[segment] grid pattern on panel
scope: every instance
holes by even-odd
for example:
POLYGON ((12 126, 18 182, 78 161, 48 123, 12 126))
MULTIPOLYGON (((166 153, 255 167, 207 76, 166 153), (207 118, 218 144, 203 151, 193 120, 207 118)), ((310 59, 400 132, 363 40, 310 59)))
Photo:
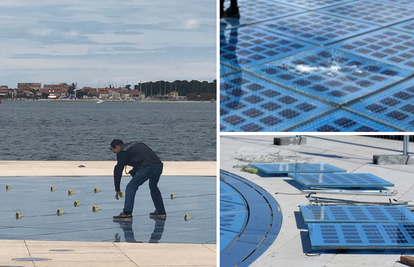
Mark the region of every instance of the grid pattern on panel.
POLYGON ((267 174, 288 173, 323 173, 342 172, 346 172, 346 170, 327 164, 323 163, 250 163, 249 165, 267 174))
POLYGON ((414 223, 414 215, 409 209, 404 206, 328 206, 300 206, 300 207, 305 223, 355 223, 359 222, 372 223, 400 223, 398 222, 414 223))
POLYGON ((329 114, 329 116, 322 117, 305 124, 295 128, 291 131, 302 132, 366 132, 390 132, 397 131, 397 129, 393 127, 380 123, 374 121, 352 113, 343 110, 339 110, 329 114))
POLYGON ((287 4, 292 5, 311 10, 330 6, 339 4, 347 2, 349 2, 349 0, 277 0, 278 2, 282 2, 287 4))
POLYGON ((225 248, 233 242, 233 240, 237 238, 243 229, 245 225, 247 220, 248 214, 247 206, 242 196, 232 187, 226 183, 220 180, 220 243, 223 249, 225 248))
POLYGON ((383 223, 369 224, 361 223, 355 224, 351 223, 343 224, 330 224, 313 223, 308 224, 311 243, 312 248, 351 248, 355 249, 364 248, 414 248, 414 224, 410 223, 383 223))
POLYGON ((414 70, 414 35, 406 32, 394 30, 388 28, 377 31, 344 41, 335 45, 335 47, 369 58, 394 65, 402 68, 409 69, 413 72, 414 70))
POLYGON ((358 1, 357 4, 353 3, 348 3, 327 8, 319 10, 319 11, 338 16, 350 19, 359 21, 363 21, 367 23, 374 23, 378 25, 385 26, 412 18, 414 11, 414 6, 402 6, 387 2, 379 1, 358 1))
POLYGON ((375 94, 360 101, 354 103, 348 106, 349 109, 358 113, 381 121, 390 125, 394 125, 406 131, 414 131, 414 80, 409 80, 385 91, 377 94, 375 94))
POLYGON ((318 174, 296 174, 288 175, 301 184, 306 186, 319 187, 393 187, 393 184, 383 179, 372 174, 366 173, 322 173, 318 174))
MULTIPOLYGON (((393 25, 392 28, 400 30, 403 30, 412 33, 414 33, 414 20, 410 20, 396 25, 393 25)), ((411 3, 411 0, 410 1, 411 3)))
POLYGON ((410 72, 391 65, 356 56, 350 53, 330 48, 320 48, 313 50, 304 52, 288 58, 248 68, 246 70, 281 84, 287 85, 308 95, 338 104, 343 104, 349 101, 362 97, 367 94, 378 90, 386 86, 394 83, 409 75, 410 72))
POLYGON ((270 0, 257 0, 253 1, 249 0, 239 0, 238 2, 239 10, 241 15, 240 19, 236 19, 226 18, 226 20, 222 20, 223 23, 230 22, 229 24, 232 26, 244 25, 268 20, 293 14, 306 11, 306 9, 301 8, 270 0))
POLYGON ((307 49, 312 48, 312 46, 307 43, 281 36, 277 34, 268 32, 254 27, 241 27, 223 31, 220 32, 220 62, 238 68, 243 68, 247 66, 255 65, 285 57, 298 53, 307 49))
POLYGON ((226 64, 220 64, 220 75, 223 76, 239 71, 240 70, 237 70, 225 65, 226 64))
POLYGON ((378 26, 355 21, 317 12, 308 12, 303 14, 299 14, 266 22, 259 25, 261 28, 294 37, 313 44, 320 45, 325 45, 378 28, 378 26))
POLYGON ((221 131, 227 132, 232 131, 252 132, 259 131, 280 131, 296 125, 302 122, 304 118, 312 118, 331 109, 329 105, 320 102, 290 91, 251 75, 240 72, 222 78, 220 88, 220 121, 221 131))

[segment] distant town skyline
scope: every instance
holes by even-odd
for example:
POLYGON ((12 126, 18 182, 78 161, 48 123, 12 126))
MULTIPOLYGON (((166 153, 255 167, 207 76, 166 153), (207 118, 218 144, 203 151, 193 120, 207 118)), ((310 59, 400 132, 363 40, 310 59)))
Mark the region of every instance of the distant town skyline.
POLYGON ((18 83, 40 83, 44 84, 77 83, 77 88, 87 87, 106 87, 111 85, 116 87, 160 80, 170 81, 179 80, 188 80, 213 81, 216 77, 216 3, 206 0, 176 0, 170 1, 128 0, 120 1, 110 0, 96 1, 65 0, 59 1, 44 0, 34 1, 23 0, 11 1, 0 0, 0 37, 2 41, 0 45, 0 85, 6 85, 11 88, 16 87, 18 83))

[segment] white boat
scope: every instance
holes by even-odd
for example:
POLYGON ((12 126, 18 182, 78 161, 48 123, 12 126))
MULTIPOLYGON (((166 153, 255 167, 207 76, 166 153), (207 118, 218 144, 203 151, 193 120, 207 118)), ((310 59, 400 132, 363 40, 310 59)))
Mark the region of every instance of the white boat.
POLYGON ((104 101, 100 99, 95 103, 99 103, 98 104, 105 102, 104 101))

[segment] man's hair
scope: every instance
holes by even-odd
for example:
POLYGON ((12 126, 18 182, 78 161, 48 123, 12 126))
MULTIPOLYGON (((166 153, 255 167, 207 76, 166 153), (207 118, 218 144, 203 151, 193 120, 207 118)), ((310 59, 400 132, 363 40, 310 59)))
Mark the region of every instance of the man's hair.
POLYGON ((124 143, 122 140, 118 139, 114 139, 111 143, 110 145, 113 149, 114 148, 118 145, 122 146, 124 143))

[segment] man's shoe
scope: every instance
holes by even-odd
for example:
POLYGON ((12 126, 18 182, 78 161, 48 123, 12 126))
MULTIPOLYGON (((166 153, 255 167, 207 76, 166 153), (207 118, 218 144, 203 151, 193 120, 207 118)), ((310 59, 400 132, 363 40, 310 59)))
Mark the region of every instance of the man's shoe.
POLYGON ((151 217, 164 217, 168 216, 166 214, 166 212, 160 213, 162 212, 154 211, 156 212, 152 212, 148 215, 151 217))
POLYGON ((113 216, 114 221, 115 220, 126 219, 131 219, 133 218, 132 214, 126 214, 123 212, 122 211, 119 215, 113 216))

